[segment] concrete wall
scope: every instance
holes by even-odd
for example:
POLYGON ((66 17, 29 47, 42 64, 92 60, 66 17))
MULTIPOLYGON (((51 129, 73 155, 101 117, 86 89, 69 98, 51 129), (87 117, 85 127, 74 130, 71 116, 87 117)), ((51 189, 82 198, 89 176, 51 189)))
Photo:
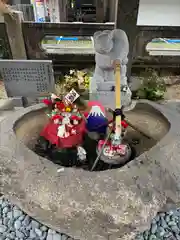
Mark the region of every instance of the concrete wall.
POLYGON ((138 16, 137 25, 166 26, 180 26, 180 0, 140 0, 139 12, 138 16))

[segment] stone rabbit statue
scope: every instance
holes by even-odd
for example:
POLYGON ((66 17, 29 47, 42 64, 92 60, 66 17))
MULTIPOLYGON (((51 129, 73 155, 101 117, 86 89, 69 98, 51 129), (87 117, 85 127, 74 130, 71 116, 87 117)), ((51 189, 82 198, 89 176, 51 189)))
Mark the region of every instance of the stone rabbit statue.
POLYGON ((90 97, 97 95, 104 105, 103 99, 107 101, 111 101, 111 105, 113 105, 115 101, 113 96, 114 96, 115 77, 114 70, 114 66, 113 64, 114 60, 120 60, 121 68, 121 105, 125 107, 129 106, 131 103, 131 98, 132 94, 127 82, 127 76, 126 78, 128 58, 129 48, 129 44, 128 39, 126 34, 123 30, 117 29, 111 30, 113 31, 108 30, 95 32, 94 37, 93 35, 95 54, 95 60, 96 64, 94 73, 90 83, 90 97))

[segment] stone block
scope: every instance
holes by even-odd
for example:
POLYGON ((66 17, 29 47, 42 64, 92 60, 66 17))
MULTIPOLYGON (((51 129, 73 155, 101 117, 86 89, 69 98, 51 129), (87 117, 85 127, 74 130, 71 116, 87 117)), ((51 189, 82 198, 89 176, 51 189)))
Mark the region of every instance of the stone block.
POLYGON ((17 97, 21 96, 26 97, 36 97, 43 93, 52 92, 54 91, 55 85, 54 77, 52 67, 52 61, 48 60, 0 60, 0 70, 4 84, 6 92, 8 97, 17 97))
POLYGON ((23 101, 22 97, 13 97, 12 100, 13 98, 13 103, 14 107, 23 107, 23 101))
POLYGON ((0 99, 0 111, 13 110, 14 108, 13 100, 9 98, 7 99, 0 99))

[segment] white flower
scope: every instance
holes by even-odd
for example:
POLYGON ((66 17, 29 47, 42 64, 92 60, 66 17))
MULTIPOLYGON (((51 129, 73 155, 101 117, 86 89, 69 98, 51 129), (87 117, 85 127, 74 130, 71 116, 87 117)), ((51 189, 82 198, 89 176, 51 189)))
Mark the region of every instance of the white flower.
POLYGON ((70 73, 71 75, 75 73, 75 70, 72 70, 71 68, 70 73))

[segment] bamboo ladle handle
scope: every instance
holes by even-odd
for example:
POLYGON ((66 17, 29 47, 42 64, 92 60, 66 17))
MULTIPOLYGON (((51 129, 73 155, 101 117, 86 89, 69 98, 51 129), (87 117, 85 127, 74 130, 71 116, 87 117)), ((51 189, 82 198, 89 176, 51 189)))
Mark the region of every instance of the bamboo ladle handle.
MULTIPOLYGON (((115 72, 115 109, 121 109, 121 80, 120 76, 121 74, 121 70, 120 61, 119 60, 115 60, 114 62, 115 72)), ((117 115, 119 116, 116 116, 115 121, 115 132, 116 136, 121 136, 121 115, 117 115)))

